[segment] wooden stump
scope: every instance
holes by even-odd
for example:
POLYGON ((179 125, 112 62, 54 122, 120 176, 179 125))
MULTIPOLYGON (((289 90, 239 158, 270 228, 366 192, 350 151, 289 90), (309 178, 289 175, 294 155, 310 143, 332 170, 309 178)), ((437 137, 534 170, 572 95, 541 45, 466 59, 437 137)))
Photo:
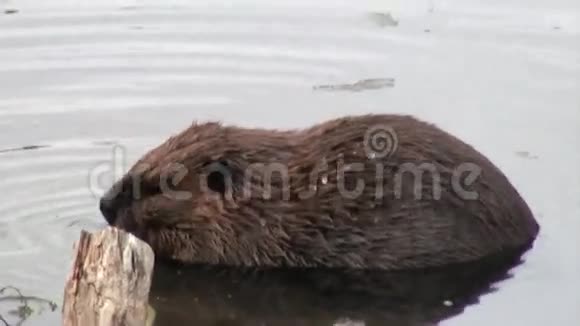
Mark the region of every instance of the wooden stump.
POLYGON ((148 317, 148 299, 154 262, 154 255, 152 249, 144 242, 132 235, 118 229, 110 227, 94 235, 83 231, 75 248, 75 257, 71 272, 66 282, 63 307, 63 326, 112 326, 125 325, 129 326, 146 325, 148 317))

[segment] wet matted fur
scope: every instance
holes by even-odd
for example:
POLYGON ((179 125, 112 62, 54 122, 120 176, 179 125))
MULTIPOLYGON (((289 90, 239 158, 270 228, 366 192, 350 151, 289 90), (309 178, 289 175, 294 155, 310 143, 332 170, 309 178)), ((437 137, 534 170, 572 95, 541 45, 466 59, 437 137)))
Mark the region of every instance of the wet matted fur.
POLYGON ((539 227, 526 203, 503 173, 477 150, 437 127, 410 116, 392 115, 362 115, 335 119, 301 130, 248 129, 212 122, 195 124, 145 154, 101 201, 101 209, 109 223, 135 234, 150 244, 158 257, 189 263, 238 266, 287 267, 330 267, 391 270, 427 267, 478 260, 491 254, 506 253, 531 244, 537 235, 539 227), (371 139, 370 130, 382 132, 388 139, 371 139), (368 148, 378 146, 377 152, 368 148))

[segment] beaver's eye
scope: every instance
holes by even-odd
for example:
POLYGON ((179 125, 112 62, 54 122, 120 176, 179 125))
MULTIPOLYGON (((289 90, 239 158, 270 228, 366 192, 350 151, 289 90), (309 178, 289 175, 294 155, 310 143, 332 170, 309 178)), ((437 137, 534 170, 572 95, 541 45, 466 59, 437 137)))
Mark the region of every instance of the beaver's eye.
POLYGON ((209 189, 215 192, 217 192, 221 194, 224 194, 226 189, 225 181, 225 177, 223 173, 219 171, 213 171, 208 174, 207 179, 207 184, 209 189))
POLYGON ((228 166, 226 162, 214 162, 206 165, 207 171, 207 175, 206 180, 209 190, 222 194, 222 195, 226 193, 227 187, 228 182, 231 182, 231 175, 228 166))

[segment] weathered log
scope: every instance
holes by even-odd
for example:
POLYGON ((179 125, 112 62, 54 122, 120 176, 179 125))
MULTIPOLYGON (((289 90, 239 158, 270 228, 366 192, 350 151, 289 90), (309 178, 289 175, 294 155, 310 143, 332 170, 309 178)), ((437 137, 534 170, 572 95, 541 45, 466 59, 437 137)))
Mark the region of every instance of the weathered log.
POLYGON ((148 299, 154 262, 154 255, 152 249, 144 242, 132 235, 118 229, 110 227, 96 234, 92 234, 82 231, 79 240, 76 244, 74 262, 66 283, 64 296, 63 311, 63 326, 112 326, 125 325, 129 326, 146 325, 151 318, 148 308, 148 299))

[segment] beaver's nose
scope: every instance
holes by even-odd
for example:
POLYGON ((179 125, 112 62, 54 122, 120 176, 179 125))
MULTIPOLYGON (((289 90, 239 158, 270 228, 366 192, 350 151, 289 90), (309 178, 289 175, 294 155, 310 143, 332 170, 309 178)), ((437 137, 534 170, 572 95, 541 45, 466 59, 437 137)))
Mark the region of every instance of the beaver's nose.
POLYGON ((115 200, 104 197, 100 199, 100 203, 99 204, 101 213, 109 224, 109 225, 113 225, 116 219, 116 207, 115 200))

